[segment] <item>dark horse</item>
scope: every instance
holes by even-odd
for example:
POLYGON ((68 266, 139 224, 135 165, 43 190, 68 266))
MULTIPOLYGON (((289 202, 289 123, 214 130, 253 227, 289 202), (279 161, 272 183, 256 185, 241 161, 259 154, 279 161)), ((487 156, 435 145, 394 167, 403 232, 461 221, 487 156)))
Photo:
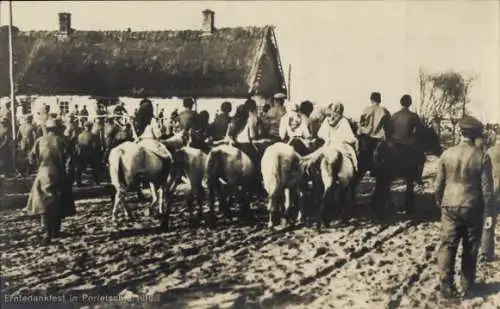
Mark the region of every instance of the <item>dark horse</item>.
POLYGON ((361 180, 367 171, 371 171, 371 175, 374 175, 376 182, 375 190, 373 194, 371 202, 373 210, 379 215, 388 202, 392 204, 390 191, 392 182, 397 179, 404 179, 406 184, 406 188, 405 209, 407 213, 412 213, 414 206, 414 182, 422 184, 422 173, 425 162, 425 157, 422 153, 429 153, 437 156, 441 156, 442 150, 439 137, 434 128, 430 127, 424 127, 419 135, 417 142, 420 152, 413 150, 408 147, 397 144, 391 141, 384 141, 377 145, 368 139, 368 142, 360 136, 360 144, 359 165, 357 179, 357 184, 361 180))

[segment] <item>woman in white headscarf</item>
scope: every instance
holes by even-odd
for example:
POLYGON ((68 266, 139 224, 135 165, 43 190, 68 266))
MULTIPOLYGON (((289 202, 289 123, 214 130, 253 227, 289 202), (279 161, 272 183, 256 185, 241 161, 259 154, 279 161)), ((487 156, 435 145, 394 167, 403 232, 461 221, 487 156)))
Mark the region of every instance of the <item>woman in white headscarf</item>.
POLYGON ((355 169, 357 169, 358 164, 357 160, 358 144, 358 140, 355 135, 348 120, 343 116, 344 108, 343 103, 337 103, 332 107, 330 105, 331 112, 322 124, 318 132, 318 137, 324 140, 325 144, 337 149, 352 160, 355 169))

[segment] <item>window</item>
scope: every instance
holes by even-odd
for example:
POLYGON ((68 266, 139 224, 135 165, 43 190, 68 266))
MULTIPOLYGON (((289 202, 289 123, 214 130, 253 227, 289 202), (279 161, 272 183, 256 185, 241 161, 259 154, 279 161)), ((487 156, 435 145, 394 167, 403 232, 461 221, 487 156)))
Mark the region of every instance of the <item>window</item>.
POLYGON ((67 101, 60 101, 59 104, 59 108, 60 112, 61 110, 66 114, 70 113, 69 112, 69 102, 67 101))

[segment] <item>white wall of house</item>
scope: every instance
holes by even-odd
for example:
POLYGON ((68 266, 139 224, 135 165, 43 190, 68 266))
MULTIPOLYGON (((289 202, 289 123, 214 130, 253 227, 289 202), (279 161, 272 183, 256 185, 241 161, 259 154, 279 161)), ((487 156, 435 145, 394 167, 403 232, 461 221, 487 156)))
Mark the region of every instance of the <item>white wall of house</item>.
MULTIPOLYGON (((63 101, 68 102, 69 111, 73 112, 77 104, 80 111, 85 104, 91 118, 97 114, 97 101, 86 96, 37 96, 32 102, 31 111, 36 121, 36 116, 43 108, 44 103, 50 106, 50 113, 59 113, 59 102, 63 101)), ((245 99, 231 98, 221 98, 211 99, 201 98, 197 100, 197 111, 205 110, 209 112, 211 121, 213 120, 222 103, 227 100, 233 104, 232 115, 237 107, 245 102, 245 99)), ((182 98, 162 99, 164 98, 149 98, 153 103, 156 115, 163 108, 165 117, 169 116, 171 112, 175 109, 182 111, 182 98)), ((125 107, 129 114, 133 114, 135 109, 138 108, 141 99, 125 97, 121 97, 120 100, 125 103, 125 107)), ((258 97, 253 98, 259 106, 265 104, 265 99, 258 97)), ((7 97, 2 97, 0 101, 2 109, 6 102, 11 100, 7 97)), ((22 114, 20 106, 17 112, 19 118, 22 114)), ((110 106, 107 110, 111 113, 115 106, 110 106)), ((25 97, 19 96, 18 101, 25 97)))

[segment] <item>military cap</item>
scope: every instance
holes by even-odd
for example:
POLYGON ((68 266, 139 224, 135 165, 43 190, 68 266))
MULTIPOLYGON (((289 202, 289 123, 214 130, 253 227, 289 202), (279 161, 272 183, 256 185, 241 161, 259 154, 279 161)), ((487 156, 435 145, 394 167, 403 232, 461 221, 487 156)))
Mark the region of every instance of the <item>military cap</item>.
POLYGON ((378 92, 372 92, 370 96, 370 100, 374 101, 378 103, 382 102, 381 101, 381 94, 378 92))
POLYGON ((59 127, 59 123, 58 123, 57 119, 51 118, 47 120, 45 126, 48 129, 53 129, 59 127))
POLYGON ((281 93, 277 93, 272 97, 276 100, 283 100, 287 98, 287 96, 285 94, 281 93))
POLYGON ((459 126, 462 132, 472 133, 481 134, 483 130, 483 125, 479 120, 474 117, 468 115, 464 117, 459 121, 459 126))

